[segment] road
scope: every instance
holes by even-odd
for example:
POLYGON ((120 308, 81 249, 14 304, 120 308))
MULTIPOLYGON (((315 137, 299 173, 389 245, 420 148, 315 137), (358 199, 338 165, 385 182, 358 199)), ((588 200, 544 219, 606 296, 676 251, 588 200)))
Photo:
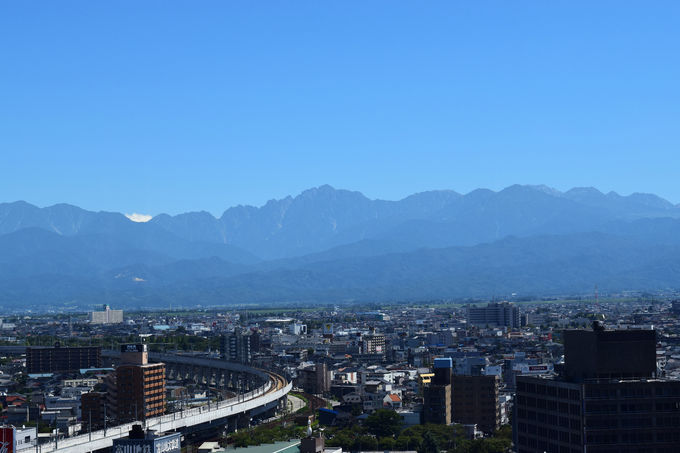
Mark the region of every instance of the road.
POLYGON ((289 393, 288 398, 288 408, 290 413, 294 413, 306 405, 306 402, 302 399, 296 396, 290 395, 289 393))

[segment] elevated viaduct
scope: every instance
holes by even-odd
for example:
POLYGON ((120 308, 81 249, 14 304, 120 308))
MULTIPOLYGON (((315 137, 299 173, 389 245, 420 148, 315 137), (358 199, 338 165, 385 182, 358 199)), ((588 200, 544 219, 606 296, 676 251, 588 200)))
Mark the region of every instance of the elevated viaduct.
MULTIPOLYGON (((247 427, 252 416, 274 410, 285 400, 292 387, 292 383, 287 382, 285 378, 275 373, 217 359, 196 356, 150 353, 149 357, 152 362, 165 362, 168 375, 174 378, 189 379, 196 382, 245 392, 229 399, 157 417, 150 418, 145 421, 146 428, 160 431, 180 431, 187 432, 211 429, 220 430, 247 427)), ((126 437, 133 424, 138 422, 132 422, 85 434, 60 440, 39 446, 38 452, 43 453, 59 452, 68 453, 83 453, 111 447, 114 439, 126 437)), ((114 351, 103 351, 102 356, 115 359, 118 353, 114 351)))

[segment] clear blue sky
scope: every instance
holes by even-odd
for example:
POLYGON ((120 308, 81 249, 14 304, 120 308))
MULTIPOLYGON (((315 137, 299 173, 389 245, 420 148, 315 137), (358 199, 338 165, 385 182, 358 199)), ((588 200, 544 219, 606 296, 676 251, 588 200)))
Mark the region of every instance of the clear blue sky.
POLYGON ((0 2, 0 201, 25 200, 42 206, 65 201, 88 209, 155 214, 205 210, 218 214, 233 204, 259 204, 323 184, 360 191, 372 198, 398 199, 413 192, 443 188, 466 192, 481 186, 497 190, 514 183, 545 184, 561 189, 583 185, 626 194, 637 191, 655 193, 680 203, 680 2, 466 1, 419 2, 373 1, 250 1, 132 1, 103 2, 89 1, 0 2))

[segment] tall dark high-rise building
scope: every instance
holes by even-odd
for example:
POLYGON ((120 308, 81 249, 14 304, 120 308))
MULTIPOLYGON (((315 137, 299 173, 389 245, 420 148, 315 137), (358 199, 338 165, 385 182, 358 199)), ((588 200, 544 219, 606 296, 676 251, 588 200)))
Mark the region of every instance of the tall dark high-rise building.
POLYGON ((476 307, 472 306, 468 307, 467 320, 468 324, 483 327, 487 326, 494 327, 500 327, 519 328, 521 325, 519 308, 512 303, 505 302, 501 303, 490 303, 485 307, 476 307))
POLYGON ((305 392, 313 394, 321 394, 328 393, 330 389, 331 374, 325 362, 319 362, 314 365, 304 368, 298 370, 298 386, 302 388, 305 392))
POLYGON ((30 347, 26 348, 26 360, 27 372, 32 374, 76 371, 80 369, 101 367, 101 347, 88 346, 84 347, 62 347, 58 346, 52 347, 30 347))
POLYGON ((565 363, 562 375, 550 379, 530 376, 517 376, 513 434, 517 453, 631 453, 636 452, 667 453, 680 451, 680 381, 672 381, 656 377, 655 332, 650 330, 605 330, 597 324, 592 331, 564 331, 565 363))
POLYGON ((501 418, 499 399, 499 376, 491 375, 470 376, 466 375, 454 375, 452 383, 452 418, 455 423, 468 424, 476 424, 479 429, 489 434, 500 428, 501 418))
POLYGON ((605 330, 597 323, 593 330, 567 330, 563 332, 565 353, 564 375, 566 379, 573 381, 580 381, 585 379, 628 378, 646 378, 654 376, 657 368, 656 359, 656 332, 652 330, 605 330))
POLYGON ((256 354, 260 352, 261 344, 261 334, 257 331, 252 331, 250 335, 250 346, 251 352, 252 354, 256 354))
POLYGON ((452 380, 453 362, 451 358, 435 358, 434 361, 434 375, 432 383, 436 385, 446 385, 451 384, 452 380))
POLYGON ((672 313, 676 315, 680 315, 680 300, 673 300, 671 304, 671 309, 672 313))
POLYGON ((423 423, 443 424, 450 425, 452 420, 451 405, 451 384, 441 385, 431 384, 424 388, 424 402, 422 415, 423 423))
POLYGON ((452 408, 451 403, 452 387, 451 383, 452 371, 452 358, 438 358, 434 360, 434 376, 431 383, 423 389, 424 401, 422 416, 424 423, 445 424, 450 424, 452 420, 452 408))
MULTIPOLYGON (((251 345, 252 335, 238 331, 220 336, 220 352, 222 357, 228 361, 246 364, 252 363, 252 349, 251 345)), ((257 339, 259 350, 259 336, 258 334, 257 339)))

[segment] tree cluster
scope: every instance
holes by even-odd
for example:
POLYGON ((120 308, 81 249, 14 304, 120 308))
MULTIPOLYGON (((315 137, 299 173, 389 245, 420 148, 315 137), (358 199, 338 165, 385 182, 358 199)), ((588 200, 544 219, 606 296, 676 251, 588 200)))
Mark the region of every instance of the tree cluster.
POLYGON ((400 417, 396 412, 382 408, 367 418, 363 426, 353 426, 340 429, 329 429, 327 433, 329 438, 326 442, 328 446, 342 447, 346 451, 377 450, 417 451, 421 453, 436 453, 440 452, 459 453, 502 453, 510 451, 512 435, 510 426, 506 426, 502 428, 491 437, 472 440, 466 439, 460 426, 451 426, 430 424, 413 426, 403 429, 400 417))

